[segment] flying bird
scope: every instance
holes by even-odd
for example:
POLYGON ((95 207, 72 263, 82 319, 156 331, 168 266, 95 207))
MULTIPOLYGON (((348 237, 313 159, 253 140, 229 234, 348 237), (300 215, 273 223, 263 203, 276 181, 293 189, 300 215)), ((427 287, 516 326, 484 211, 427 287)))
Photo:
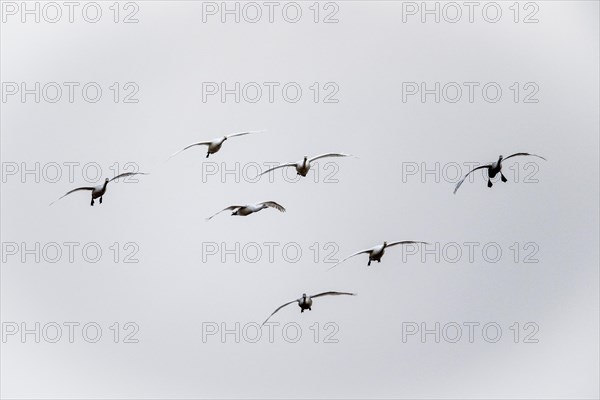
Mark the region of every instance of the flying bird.
POLYGON ((502 162, 512 157, 519 156, 532 156, 547 160, 543 157, 538 155, 527 153, 516 153, 504 158, 501 154, 498 159, 498 160, 492 163, 480 166, 473 169, 466 174, 457 184, 454 190, 455 195, 462 184, 469 175, 475 171, 481 169, 487 169, 488 175, 488 181, 487 185, 490 189, 493 185, 490 179, 495 177, 499 172, 502 182, 507 182, 507 178, 501 173, 502 167, 502 162))
POLYGON ((325 292, 310 296, 308 296, 304 293, 301 298, 291 301, 280 306, 263 322, 261 326, 265 324, 271 317, 281 309, 297 301, 299 308, 300 306, 302 314, 307 308, 310 312, 313 303, 312 299, 322 296, 336 295, 346 295, 355 296, 355 293, 328 291, 330 292, 325 292))
POLYGON ((267 201, 255 204, 243 205, 233 205, 226 208, 218 212, 207 218, 207 221, 211 219, 222 212, 229 210, 233 211, 231 215, 234 216, 246 216, 251 214, 262 210, 266 208, 273 208, 281 212, 285 212, 286 210, 283 206, 273 201, 267 201))
POLYGON ((223 136, 209 141, 199 142, 193 143, 183 148, 182 150, 178 151, 170 156, 169 159, 182 152, 192 147, 204 145, 208 146, 206 158, 220 150, 224 142, 228 139, 234 137, 240 136, 262 132, 263 131, 247 131, 245 132, 241 132, 223 136))
POLYGON ((354 253, 337 263, 328 270, 330 270, 334 268, 345 261, 357 255, 365 253, 369 255, 369 260, 367 266, 370 266, 372 261, 382 262, 380 261, 385 252, 386 248, 397 245, 412 244, 428 244, 428 242, 416 241, 399 241, 388 243, 386 240, 382 245, 378 245, 371 248, 354 253))
POLYGON ((108 183, 121 178, 136 175, 147 175, 147 173, 137 172, 127 172, 116 176, 111 179, 106 178, 103 184, 98 186, 90 187, 83 187, 75 188, 51 203, 49 205, 53 204, 59 200, 72 193, 79 191, 85 191, 83 190, 91 191, 91 206, 93 206, 95 199, 99 198, 99 203, 102 204, 102 200, 103 196, 106 192, 108 183))
POLYGON ((291 162, 274 167, 267 170, 257 176, 261 176, 274 170, 281 168, 290 167, 294 167, 296 170, 298 175, 305 177, 309 171, 311 167, 311 163, 317 160, 322 158, 333 157, 346 157, 350 156, 349 154, 339 153, 326 153, 310 158, 310 159, 306 156, 301 160, 297 162, 291 162))

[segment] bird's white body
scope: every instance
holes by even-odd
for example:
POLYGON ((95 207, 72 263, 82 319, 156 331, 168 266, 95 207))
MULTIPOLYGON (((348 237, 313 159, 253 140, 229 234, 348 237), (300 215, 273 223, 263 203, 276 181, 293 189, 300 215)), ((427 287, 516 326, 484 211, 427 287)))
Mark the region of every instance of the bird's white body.
POLYGON ((232 215, 242 216, 246 216, 259 211, 265 208, 267 208, 267 206, 263 204, 250 204, 252 205, 247 205, 240 208, 232 213, 232 215))
POLYGON ((95 186, 92 191, 92 199, 96 199, 102 197, 106 192, 107 186, 109 181, 107 178, 104 183, 101 185, 95 186))
POLYGON ((305 177, 309 171, 311 167, 311 164, 307 157, 304 157, 304 159, 298 162, 297 162, 295 167, 298 175, 305 177))
POLYGON ((490 178, 494 178, 497 174, 501 172, 502 166, 502 156, 500 156, 498 160, 492 163, 488 169, 488 175, 490 178))
POLYGON ((386 244, 382 244, 374 247, 370 249, 369 256, 370 261, 376 261, 380 262, 381 259, 385 252, 385 250, 386 244))
POLYGON ((313 303, 313 302, 310 296, 304 296, 298 300, 298 304, 302 311, 308 309, 310 310, 313 303))
POLYGON ((219 151, 221 148, 225 140, 227 140, 227 135, 223 137, 212 140, 208 146, 208 154, 213 154, 219 151))

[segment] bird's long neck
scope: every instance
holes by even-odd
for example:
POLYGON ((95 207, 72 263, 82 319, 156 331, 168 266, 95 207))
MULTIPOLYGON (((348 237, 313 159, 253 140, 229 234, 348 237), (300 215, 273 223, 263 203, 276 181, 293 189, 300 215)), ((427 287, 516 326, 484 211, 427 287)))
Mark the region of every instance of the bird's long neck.
POLYGON ((110 181, 105 181, 103 187, 103 189, 106 189, 109 182, 110 181))

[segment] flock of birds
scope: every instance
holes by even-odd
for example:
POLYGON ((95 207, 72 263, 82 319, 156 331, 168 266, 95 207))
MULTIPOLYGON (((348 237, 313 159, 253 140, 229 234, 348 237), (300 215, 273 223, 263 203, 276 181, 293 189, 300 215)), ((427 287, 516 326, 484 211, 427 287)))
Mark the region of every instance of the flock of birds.
MULTIPOLYGON (((500 174, 501 182, 507 182, 507 178, 502 174, 503 162, 513 157, 520 156, 532 156, 546 160, 545 158, 535 154, 521 152, 513 154, 507 157, 500 155, 497 161, 474 168, 462 177, 455 187, 454 195, 469 175, 478 170, 487 170, 488 180, 487 185, 489 189, 493 186, 491 179, 500 174)), ((285 207, 274 201, 266 201, 254 204, 236 205, 229 206, 207 218, 208 220, 225 211, 232 211, 232 216, 247 216, 267 208, 272 208, 281 212, 286 212, 285 207)), ((352 254, 337 263, 328 270, 331 270, 352 257, 362 254, 368 254, 368 266, 375 261, 380 262, 387 248, 398 245, 413 244, 428 244, 427 242, 417 241, 397 241, 388 243, 386 240, 384 243, 352 254)), ((139 172, 125 172, 110 179, 106 178, 103 184, 97 186, 79 187, 71 190, 50 204, 50 205, 74 192, 91 191, 91 207, 98 198, 101 205, 109 183, 118 179, 136 175, 147 175, 147 173, 139 172)), ((322 158, 337 157, 347 157, 351 154, 339 153, 326 153, 309 158, 305 156, 300 161, 281 164, 262 172, 260 176, 281 168, 294 167, 299 176, 305 177, 309 171, 313 162, 322 158)), ((261 132, 263 131, 245 131, 216 138, 212 140, 193 143, 171 155, 169 159, 190 148, 197 146, 207 146, 206 158, 220 150, 227 139, 261 132)), ((314 298, 325 296, 335 296, 344 295, 355 296, 357 293, 329 291, 309 296, 304 293, 300 298, 288 302, 275 309, 263 323, 262 326, 277 312, 290 304, 297 303, 302 314, 307 308, 310 312, 314 298)))

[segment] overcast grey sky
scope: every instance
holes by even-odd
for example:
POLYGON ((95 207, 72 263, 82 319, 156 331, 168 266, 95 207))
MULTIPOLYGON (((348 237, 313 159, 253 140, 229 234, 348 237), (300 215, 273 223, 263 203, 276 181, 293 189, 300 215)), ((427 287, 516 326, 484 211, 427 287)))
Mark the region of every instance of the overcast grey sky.
POLYGON ((222 3, 140 1, 132 3, 99 2, 100 20, 94 24, 96 6, 79 2, 69 23, 67 6, 57 2, 62 18, 55 23, 56 9, 39 2, 40 23, 22 10, 21 2, 2 2, 1 51, 2 264, 0 285, 2 331, 1 396, 8 398, 338 398, 598 397, 599 213, 599 10, 597 1, 557 1, 477 3, 469 23, 469 8, 459 1, 460 21, 455 6, 438 2, 439 24, 415 2, 278 2, 271 11, 265 3, 238 3, 239 22, 222 10, 222 3), (265 163, 287 162, 330 151, 350 153, 358 157, 326 160, 302 180, 292 184, 279 172, 256 183, 252 178, 265 163), (473 163, 487 163, 516 152, 533 152, 548 159, 516 158, 505 164, 506 184, 496 179, 491 190, 480 173, 453 195, 457 165, 463 175, 473 163), (74 193, 49 208, 48 204, 74 187, 94 185, 116 173, 132 167, 151 174, 133 183, 111 182, 102 203, 90 208, 89 193, 74 193), (306 313, 293 304, 272 317, 278 324, 271 344, 266 327, 255 344, 255 323, 261 323, 277 306, 300 296, 329 290, 357 292, 357 297, 320 297, 306 313), (385 241, 422 240, 432 243, 431 249, 391 247, 380 262, 367 267, 367 256, 356 256, 330 272, 331 261, 385 241), (222 214, 208 222, 204 219, 226 206, 274 199, 288 209, 285 214, 269 209, 243 218, 222 214), (204 148, 192 148, 165 163, 166 157, 188 144, 247 129, 266 132, 232 139, 207 160, 204 148), (421 323, 441 336, 406 333, 421 323), (240 323, 239 344, 233 334, 221 337, 221 327, 232 330, 240 323), (39 322, 40 344, 33 334, 21 336, 23 328, 34 330, 39 322), (96 343, 88 343, 97 325, 103 333, 96 343), (68 322, 77 323, 70 344, 68 322), (451 344, 457 324, 463 335, 451 344), (469 323, 475 323, 473 341, 469 341, 469 323), (103 91, 97 102, 92 102, 97 87, 103 91), (286 335, 281 332, 284 324, 294 323, 286 335), (53 342, 57 324, 63 335, 53 342), (293 344, 294 329, 303 335, 293 344), (493 342, 497 326, 503 335, 493 342), (93 263, 98 247, 103 254, 93 263), (63 95, 55 102, 57 86, 63 95))

